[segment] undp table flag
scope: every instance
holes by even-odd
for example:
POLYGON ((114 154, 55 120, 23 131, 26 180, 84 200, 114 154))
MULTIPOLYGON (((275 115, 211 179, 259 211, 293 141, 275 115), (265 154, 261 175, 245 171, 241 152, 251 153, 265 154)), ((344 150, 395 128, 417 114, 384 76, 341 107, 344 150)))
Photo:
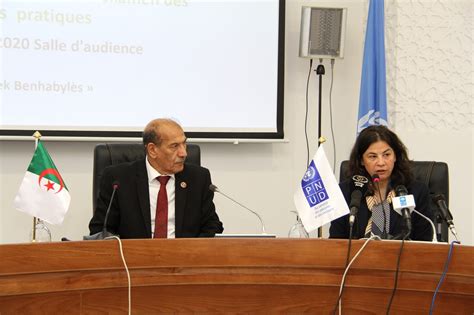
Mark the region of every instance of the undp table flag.
POLYGON ((70 201, 70 196, 67 188, 63 180, 46 149, 39 140, 37 147, 14 201, 15 208, 20 211, 24 212, 52 224, 61 224, 69 207, 70 201))
POLYGON ((323 145, 320 145, 303 178, 294 195, 294 202, 297 210, 306 231, 311 232, 324 225, 344 215, 349 214, 349 209, 337 182, 326 156, 323 145))

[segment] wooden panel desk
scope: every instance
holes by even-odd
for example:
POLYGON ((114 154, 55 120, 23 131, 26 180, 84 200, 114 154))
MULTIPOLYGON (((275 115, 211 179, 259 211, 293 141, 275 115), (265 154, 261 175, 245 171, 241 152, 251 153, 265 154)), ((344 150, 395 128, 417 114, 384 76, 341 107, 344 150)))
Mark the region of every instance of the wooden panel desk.
MULTIPOLYGON (((149 240, 123 240, 125 257, 131 273, 133 314, 178 313, 302 314, 330 314, 334 308, 345 263, 347 240, 303 239, 183 239, 149 240)), ((0 245, 0 314, 125 314, 127 310, 127 279, 119 253, 117 240, 100 241, 0 245)), ((348 273, 343 300, 343 314, 380 314, 385 312, 394 283, 394 272, 401 242, 387 241, 372 241, 356 261, 348 273)), ((427 314, 449 250, 449 244, 407 243, 402 253, 398 287, 393 303, 391 314, 427 314)), ((474 310, 474 246, 455 246, 447 276, 437 296, 435 314, 472 314, 474 310)), ((353 241, 352 256, 362 246, 363 241, 353 241)))

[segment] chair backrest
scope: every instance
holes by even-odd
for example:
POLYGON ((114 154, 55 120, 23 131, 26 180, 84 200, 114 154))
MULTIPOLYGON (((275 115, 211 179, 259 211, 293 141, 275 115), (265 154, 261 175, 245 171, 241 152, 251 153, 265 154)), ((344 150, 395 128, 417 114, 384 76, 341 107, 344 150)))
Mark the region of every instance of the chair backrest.
MULTIPOLYGON (((435 226, 441 225, 441 231, 437 231, 437 235, 438 241, 448 242, 448 228, 446 223, 442 221, 437 207, 432 200, 432 197, 437 194, 443 194, 445 197, 447 205, 449 205, 449 173, 448 166, 445 162, 427 161, 412 161, 412 171, 416 180, 423 182, 428 186, 430 193, 430 205, 434 214, 435 222, 435 226)), ((346 160, 341 163, 340 170, 340 182, 348 178, 349 161, 346 160)))
MULTIPOLYGON (((94 149, 93 174, 93 211, 95 211, 97 198, 99 192, 100 182, 104 169, 108 166, 137 160, 145 157, 145 149, 143 143, 101 143, 96 145, 94 149)), ((201 157, 199 145, 193 144, 187 144, 187 154, 186 162, 192 164, 200 166, 201 164, 201 157)))

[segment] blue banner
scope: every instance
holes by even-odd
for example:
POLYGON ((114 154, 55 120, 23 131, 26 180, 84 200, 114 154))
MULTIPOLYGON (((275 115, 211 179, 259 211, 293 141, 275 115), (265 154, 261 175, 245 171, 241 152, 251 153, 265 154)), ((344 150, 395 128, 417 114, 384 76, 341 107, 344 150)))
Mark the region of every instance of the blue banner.
POLYGON ((365 41, 360 92, 359 108, 357 132, 358 132, 371 125, 388 125, 387 114, 386 79, 385 50, 384 39, 384 0, 370 0, 365 41))

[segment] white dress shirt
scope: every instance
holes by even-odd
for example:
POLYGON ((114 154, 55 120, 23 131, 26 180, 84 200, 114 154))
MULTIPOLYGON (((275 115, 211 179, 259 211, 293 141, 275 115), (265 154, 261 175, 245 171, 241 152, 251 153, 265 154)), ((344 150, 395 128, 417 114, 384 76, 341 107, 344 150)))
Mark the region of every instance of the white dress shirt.
POLYGON ((149 194, 150 202, 151 224, 151 230, 152 238, 154 237, 155 221, 157 203, 157 199, 159 191, 161 185, 156 177, 160 176, 171 176, 166 185, 168 201, 168 211, 167 238, 175 238, 175 178, 174 174, 161 174, 155 169, 152 166, 149 162, 147 156, 146 161, 146 167, 148 176, 149 194))

